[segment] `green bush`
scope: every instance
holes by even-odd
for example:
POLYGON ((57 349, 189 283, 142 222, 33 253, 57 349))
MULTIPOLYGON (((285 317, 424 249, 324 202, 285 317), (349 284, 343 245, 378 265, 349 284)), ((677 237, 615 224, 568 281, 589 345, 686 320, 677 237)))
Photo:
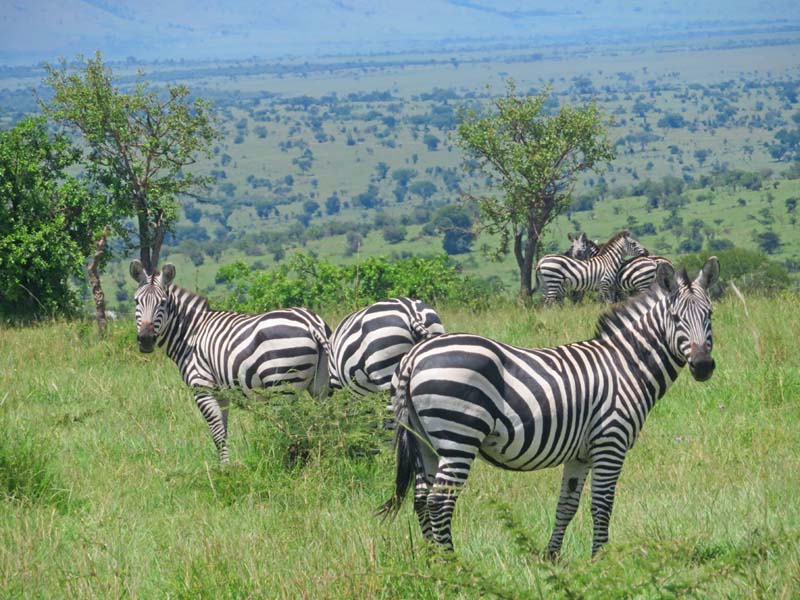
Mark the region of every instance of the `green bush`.
POLYGON ((383 450, 391 447, 392 433, 384 426, 391 415, 387 407, 388 396, 377 394, 354 400, 348 391, 338 391, 323 401, 313 398, 306 392, 293 391, 273 392, 266 397, 248 400, 237 394, 235 405, 254 414, 255 429, 246 436, 248 440, 244 458, 247 465, 257 469, 267 460, 270 471, 279 468, 292 471, 308 464, 343 465, 351 469, 363 460, 368 462, 383 450))
POLYGON ((228 309, 256 312, 291 306, 303 306, 318 310, 329 307, 356 309, 373 302, 391 297, 406 296, 413 297, 434 305, 443 302, 477 308, 485 306, 491 297, 504 292, 501 282, 460 275, 455 264, 444 255, 431 258, 411 257, 391 261, 381 257, 370 257, 354 265, 339 266, 324 260, 297 253, 285 264, 273 270, 253 272, 241 261, 220 268, 216 280, 231 285, 231 294, 221 302, 228 309))
POLYGON ((791 283, 788 271, 784 265, 770 259, 763 253, 746 249, 733 247, 712 251, 706 250, 698 253, 685 255, 681 257, 679 264, 687 268, 690 274, 696 274, 705 263, 708 257, 712 255, 717 256, 720 262, 720 281, 712 291, 713 295, 720 295, 727 284, 733 282, 739 288, 746 291, 770 294, 789 288, 791 283))

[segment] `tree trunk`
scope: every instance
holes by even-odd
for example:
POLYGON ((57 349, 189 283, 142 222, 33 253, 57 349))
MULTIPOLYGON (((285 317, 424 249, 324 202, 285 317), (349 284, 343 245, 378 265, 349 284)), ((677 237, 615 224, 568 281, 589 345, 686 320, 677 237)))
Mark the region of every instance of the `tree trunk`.
POLYGON ((536 250, 538 246, 538 237, 534 230, 529 230, 523 253, 523 261, 521 267, 521 295, 526 299, 532 295, 533 267, 536 256, 536 250))
POLYGON ((139 211, 137 216, 138 218, 140 255, 140 259, 146 273, 152 273, 153 269, 151 258, 151 252, 150 239, 149 224, 146 212, 139 211))
POLYGON ((105 304, 105 298, 99 274, 99 265, 104 254, 108 236, 110 232, 110 227, 106 226, 95 244, 95 252, 87 268, 89 281, 92 289, 92 292, 95 303, 96 319, 98 330, 101 335, 105 334, 107 324, 107 320, 105 304))

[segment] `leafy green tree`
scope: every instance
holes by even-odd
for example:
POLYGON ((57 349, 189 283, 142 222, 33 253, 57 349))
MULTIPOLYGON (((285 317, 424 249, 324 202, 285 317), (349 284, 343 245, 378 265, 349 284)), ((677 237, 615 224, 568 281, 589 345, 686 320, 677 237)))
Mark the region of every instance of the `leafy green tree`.
POLYGON ((448 255, 462 254, 469 252, 476 236, 472 228, 473 224, 471 216, 462 206, 454 205, 448 205, 437 210, 433 217, 432 222, 437 229, 443 233, 443 248, 448 255))
POLYGON ((64 135, 48 136, 45 120, 40 117, 25 119, 9 130, 0 132, 0 316, 26 318, 66 314, 76 309, 77 299, 74 287, 70 285, 70 278, 82 278, 83 263, 101 237, 109 220, 110 207, 103 196, 94 192, 85 180, 78 179, 67 172, 79 161, 80 153, 64 135))
POLYGON ((426 146, 429 151, 433 151, 437 150, 440 142, 440 140, 436 135, 430 134, 425 134, 423 138, 423 142, 426 146))
POLYGON ((86 169, 93 180, 103 185, 114 202, 117 218, 132 217, 138 226, 137 236, 141 262, 148 271, 157 266, 164 236, 178 216, 178 198, 203 189, 209 185, 210 178, 193 174, 190 169, 199 153, 210 157, 212 142, 219 137, 207 102, 201 99, 191 100, 189 89, 183 85, 170 85, 154 91, 142 77, 126 92, 116 85, 111 69, 105 65, 98 51, 93 59, 79 58, 79 65, 73 68, 62 58, 57 65, 45 65, 47 76, 44 83, 53 91, 52 99, 42 103, 43 110, 58 122, 78 132, 88 150, 86 169))
POLYGON ((418 195, 425 199, 428 199, 438 191, 437 186, 432 182, 428 180, 424 180, 420 181, 416 181, 407 188, 410 192, 418 195))
POLYGON ((770 230, 754 234, 754 239, 761 250, 768 254, 773 254, 781 247, 781 241, 779 235, 773 231, 770 230))
POLYGON ((546 114, 543 109, 550 95, 549 89, 536 96, 516 96, 514 83, 509 81, 505 95, 495 101, 496 112, 482 117, 468 109, 458 128, 458 143, 467 152, 467 159, 475 159, 502 192, 501 197, 487 196, 478 198, 482 216, 490 233, 499 235, 498 255, 506 254, 512 244, 520 275, 520 293, 526 297, 531 294, 532 273, 543 233, 550 222, 568 205, 571 193, 579 176, 586 170, 600 171, 599 165, 615 158, 613 144, 609 141, 599 111, 593 103, 579 109, 565 104, 556 114, 546 114))

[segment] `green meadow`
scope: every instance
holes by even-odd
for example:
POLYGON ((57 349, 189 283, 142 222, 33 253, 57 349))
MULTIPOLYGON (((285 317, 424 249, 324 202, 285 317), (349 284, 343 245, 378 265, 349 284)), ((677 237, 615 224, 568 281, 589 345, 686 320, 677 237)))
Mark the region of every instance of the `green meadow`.
MULTIPOLYGON (((558 497, 560 470, 515 475, 478 462, 457 505, 454 523, 455 556, 440 556, 424 545, 409 502, 394 521, 380 521, 373 513, 393 490, 394 461, 390 434, 378 425, 386 397, 352 400, 343 393, 321 405, 307 397, 236 404, 230 418, 231 467, 221 471, 205 424, 174 365, 159 351, 148 356, 137 353, 132 321, 113 322, 106 338, 98 339, 90 322, 51 322, 29 327, 0 329, 0 592, 2 598, 614 598, 796 598, 800 593, 800 405, 799 298, 793 294, 769 298, 728 296, 714 304, 715 371, 710 381, 697 384, 686 372, 654 409, 623 470, 612 520, 610 543, 598 557, 590 560, 591 520, 587 493, 567 535, 562 559, 555 565, 543 558, 558 497)), ((602 305, 587 304, 535 311, 506 304, 484 314, 446 306, 439 310, 447 330, 476 332, 522 346, 546 346, 591 337, 602 305)), ((342 313, 324 314, 334 326, 342 313)))

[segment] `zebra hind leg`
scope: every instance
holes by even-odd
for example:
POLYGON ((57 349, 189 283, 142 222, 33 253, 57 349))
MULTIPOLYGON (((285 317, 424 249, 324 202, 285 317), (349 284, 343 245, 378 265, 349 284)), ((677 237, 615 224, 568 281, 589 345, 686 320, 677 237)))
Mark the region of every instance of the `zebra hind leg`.
POLYGON ((417 515, 421 530, 424 538, 429 541, 434 541, 432 524, 428 504, 428 499, 431 489, 431 483, 428 479, 425 474, 420 472, 416 476, 414 496, 414 509, 417 515))
POLYGON ((471 466, 477 452, 466 452, 462 446, 455 457, 449 458, 445 457, 446 450, 440 450, 441 457, 436 477, 427 498, 427 506, 432 528, 433 540, 446 550, 453 551, 453 546, 451 528, 452 517, 458 496, 466 481, 471 466))
POLYGON ((556 560, 560 553, 565 532, 578 508, 581 494, 590 467, 589 463, 576 460, 565 463, 563 471, 561 490, 557 508, 555 524, 548 545, 548 555, 551 560, 556 560))

